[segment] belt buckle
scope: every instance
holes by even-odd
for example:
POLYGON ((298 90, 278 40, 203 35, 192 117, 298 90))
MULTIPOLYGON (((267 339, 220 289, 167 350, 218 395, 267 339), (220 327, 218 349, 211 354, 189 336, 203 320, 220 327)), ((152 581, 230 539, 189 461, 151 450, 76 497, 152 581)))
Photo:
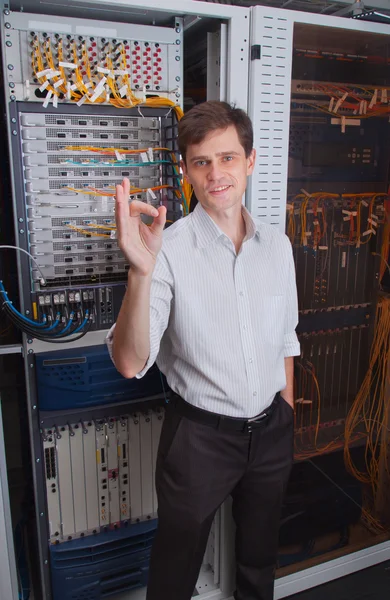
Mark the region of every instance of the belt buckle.
POLYGON ((260 423, 268 416, 268 412, 264 412, 262 413, 256 417, 251 418, 246 421, 245 428, 249 433, 252 431, 252 427, 255 426, 260 423))

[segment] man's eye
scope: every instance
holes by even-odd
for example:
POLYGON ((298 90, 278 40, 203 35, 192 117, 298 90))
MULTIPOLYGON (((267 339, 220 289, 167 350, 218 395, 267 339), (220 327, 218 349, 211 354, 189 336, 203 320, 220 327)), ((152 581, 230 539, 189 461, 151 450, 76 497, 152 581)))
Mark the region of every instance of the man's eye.
POLYGON ((197 161, 197 166, 204 166, 206 163, 206 161, 202 160, 204 161, 197 161))
POLYGON ((233 160, 233 157, 231 156, 225 156, 224 159, 225 161, 229 161, 233 160))

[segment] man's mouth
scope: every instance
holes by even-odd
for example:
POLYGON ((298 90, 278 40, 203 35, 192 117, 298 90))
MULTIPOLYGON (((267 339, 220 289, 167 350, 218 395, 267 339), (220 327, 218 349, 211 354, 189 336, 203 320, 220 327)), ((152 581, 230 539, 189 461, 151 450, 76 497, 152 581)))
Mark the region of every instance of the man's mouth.
POLYGON ((210 190, 209 189, 210 193, 222 192, 226 190, 230 187, 232 186, 228 185, 225 185, 223 186, 219 186, 210 190))

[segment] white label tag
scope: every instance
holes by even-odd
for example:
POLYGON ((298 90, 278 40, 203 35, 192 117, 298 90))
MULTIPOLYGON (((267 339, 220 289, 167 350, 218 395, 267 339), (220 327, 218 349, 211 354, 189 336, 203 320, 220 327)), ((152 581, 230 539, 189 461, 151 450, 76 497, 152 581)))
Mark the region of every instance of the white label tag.
POLYGON ((319 246, 318 249, 321 250, 328 250, 328 246, 319 246))
POLYGON ((157 198, 156 193, 155 195, 154 191, 150 188, 147 189, 147 194, 149 194, 153 200, 157 198))
POLYGON ((95 102, 95 101, 101 94, 103 92, 105 83, 107 79, 105 78, 107 77, 103 77, 99 82, 96 87, 92 96, 91 97, 91 102, 95 102))
POLYGON ((112 230, 110 233, 110 238, 112 239, 116 239, 116 230, 112 230))
POLYGON ((71 87, 70 82, 67 82, 67 91, 66 95, 68 100, 72 99, 71 98, 71 87))
POLYGON ((118 161, 123 161, 124 158, 123 155, 121 155, 119 151, 115 149, 115 155, 118 161))
POLYGON ((148 157, 146 153, 144 152, 143 152, 140 154, 142 162, 144 162, 144 163, 148 162, 148 157))
POLYGON ((56 81, 53 85, 54 88, 56 89, 64 83, 64 79, 59 79, 61 80, 56 81))
POLYGON ((110 69, 102 67, 97 67, 97 71, 100 73, 104 74, 108 74, 110 73, 110 69))
POLYGON ((59 62, 59 66, 64 68, 75 69, 79 66, 75 63, 65 62, 59 62))
POLYGON ((85 95, 76 103, 79 107, 86 102, 87 98, 87 96, 85 95))
POLYGON ((37 77, 40 78, 46 75, 46 76, 52 72, 52 69, 46 69, 41 71, 36 74, 37 77))
POLYGON ((344 268, 345 268, 346 264, 346 258, 347 254, 346 252, 342 252, 342 256, 341 267, 344 268))
POLYGON ((49 86, 49 81, 47 80, 39 87, 39 91, 42 92, 49 86))
POLYGON ((121 76, 128 75, 128 71, 126 70, 117 69, 112 71, 112 73, 116 76, 121 76))
POLYGON ((369 108, 371 109, 377 102, 378 91, 376 88, 369 104, 369 108))
POLYGON ((56 71, 52 70, 51 73, 46 75, 46 76, 48 79, 52 78, 56 76, 60 76, 61 74, 61 72, 60 71, 56 71))
POLYGON ((330 113, 331 112, 332 112, 334 104, 335 99, 334 98, 333 96, 330 100, 328 109, 330 113))
POLYGON ((47 108, 48 105, 53 94, 52 90, 49 90, 47 95, 43 103, 43 107, 46 108, 47 108))
POLYGON ((361 200, 361 204, 366 207, 368 207, 368 203, 364 200, 361 200))
POLYGON ((119 89, 119 93, 122 98, 125 96, 126 96, 127 92, 127 87, 128 86, 124 85, 119 89))
POLYGON ((56 108, 58 107, 58 98, 57 94, 54 94, 53 97, 53 107, 56 108))

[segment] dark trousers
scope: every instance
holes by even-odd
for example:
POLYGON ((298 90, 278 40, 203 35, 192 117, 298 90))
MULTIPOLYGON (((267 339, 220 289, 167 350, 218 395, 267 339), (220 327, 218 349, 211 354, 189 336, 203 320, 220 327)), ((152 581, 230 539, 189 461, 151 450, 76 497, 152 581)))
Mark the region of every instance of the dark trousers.
POLYGON ((274 411, 259 426, 250 431, 224 431, 182 416, 172 406, 168 406, 161 436, 156 469, 156 481, 158 500, 158 527, 152 551, 147 600, 190 600, 194 591, 215 513, 230 494, 233 500, 233 517, 236 524, 236 600, 272 600, 281 504, 291 468, 293 455, 293 410, 278 394, 274 401, 274 411))

